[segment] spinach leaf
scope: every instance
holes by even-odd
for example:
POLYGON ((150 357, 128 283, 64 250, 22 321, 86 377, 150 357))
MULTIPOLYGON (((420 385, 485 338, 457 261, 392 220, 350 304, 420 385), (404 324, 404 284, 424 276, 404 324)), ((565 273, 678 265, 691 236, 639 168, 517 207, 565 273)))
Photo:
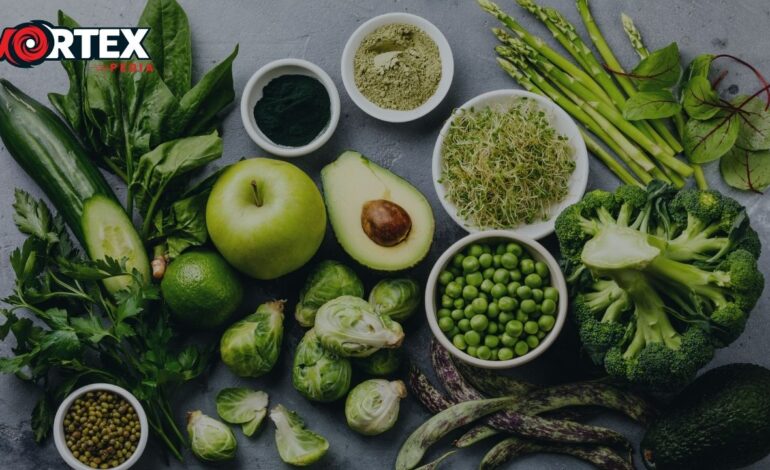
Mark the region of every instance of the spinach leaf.
POLYGON ((685 110, 690 117, 699 120, 707 120, 713 118, 725 107, 721 105, 718 93, 714 89, 708 79, 700 75, 696 75, 691 78, 684 87, 682 98, 682 103, 685 110))
MULTIPOLYGON (((49 93, 48 96, 49 100, 56 110, 61 114, 71 127, 78 135, 82 135, 85 130, 82 113, 82 106, 83 100, 82 96, 84 69, 86 61, 80 60, 65 60, 61 62, 66 72, 69 79, 69 88, 67 94, 49 93)), ((76 28, 80 26, 76 21, 59 10, 58 15, 58 25, 63 27, 72 28, 76 28)))
POLYGON ((674 87, 679 82, 682 72, 680 61, 679 49, 675 42, 670 45, 651 53, 646 58, 642 59, 629 75, 635 83, 640 91, 649 91, 662 90, 674 87))
POLYGON ((188 92, 182 98, 180 103, 183 113, 182 120, 185 124, 184 134, 191 135, 211 131, 218 121, 217 114, 232 102, 235 96, 233 87, 232 64, 238 53, 237 44, 234 51, 225 59, 205 74, 199 82, 188 92))
POLYGON ((725 182, 730 186, 737 189, 760 193, 770 186, 770 151, 766 150, 756 152, 752 152, 735 146, 732 150, 723 157, 720 162, 720 172, 725 182))
POLYGON ((661 90, 659 91, 648 91, 636 93, 628 99, 623 110, 623 115, 625 119, 632 121, 639 120, 667 118, 673 116, 681 110, 681 106, 671 91, 667 90, 661 90))
POLYGON ((753 151, 770 149, 770 111, 766 110, 766 103, 756 97, 746 102, 747 97, 741 96, 732 101, 732 104, 737 106, 745 102, 742 107, 739 116, 741 120, 740 125, 740 130, 738 135, 737 144, 741 148, 753 151))
POLYGON ((117 74, 109 72, 109 61, 92 61, 84 70, 84 84, 83 107, 84 118, 87 140, 91 145, 92 150, 98 152, 106 152, 119 165, 123 164, 124 153, 120 149, 124 149, 124 133, 121 100, 121 96, 117 74))
POLYGON ((720 158, 732 148, 737 139, 740 126, 737 117, 733 115, 725 118, 716 118, 704 121, 690 118, 685 127, 683 143, 686 155, 692 163, 706 163, 720 158))
POLYGON ((191 34, 187 15, 175 0, 148 0, 139 20, 139 26, 151 28, 143 43, 152 60, 157 72, 172 93, 178 97, 182 96, 191 88, 192 59, 191 34))

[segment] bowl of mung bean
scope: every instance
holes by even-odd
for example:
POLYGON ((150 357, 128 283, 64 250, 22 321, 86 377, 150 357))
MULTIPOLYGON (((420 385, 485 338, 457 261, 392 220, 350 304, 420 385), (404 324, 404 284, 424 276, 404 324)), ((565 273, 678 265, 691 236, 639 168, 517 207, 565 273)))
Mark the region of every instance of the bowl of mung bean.
POLYGON ((59 406, 54 421, 54 437, 55 445, 62 458, 72 469, 79 470, 98 469, 125 470, 131 468, 140 458, 145 448, 148 437, 148 424, 146 415, 139 401, 128 391, 115 385, 104 383, 95 383, 80 388, 71 393, 59 406))

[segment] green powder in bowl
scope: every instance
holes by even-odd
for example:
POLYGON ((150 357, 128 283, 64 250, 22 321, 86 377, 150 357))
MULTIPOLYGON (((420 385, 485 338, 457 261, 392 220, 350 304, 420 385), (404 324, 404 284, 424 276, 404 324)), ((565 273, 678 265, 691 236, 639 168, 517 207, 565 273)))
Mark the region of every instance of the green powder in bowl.
POLYGON ((353 65, 356 86, 367 99, 381 108, 405 111, 415 109, 425 103, 436 91, 441 80, 442 66, 438 45, 423 31, 414 25, 394 23, 379 27, 364 38, 355 54, 353 65))

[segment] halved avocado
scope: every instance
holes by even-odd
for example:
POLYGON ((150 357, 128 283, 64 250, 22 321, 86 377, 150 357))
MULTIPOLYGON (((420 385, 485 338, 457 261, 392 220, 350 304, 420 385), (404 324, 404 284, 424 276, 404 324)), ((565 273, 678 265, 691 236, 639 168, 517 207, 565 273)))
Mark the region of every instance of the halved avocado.
POLYGON ((414 266, 426 256, 432 243, 435 223, 430 205, 422 193, 404 179, 377 165, 357 152, 347 151, 340 155, 336 161, 324 167, 321 173, 325 200, 330 220, 336 236, 343 249, 353 258, 369 268, 385 271, 396 271, 414 266))

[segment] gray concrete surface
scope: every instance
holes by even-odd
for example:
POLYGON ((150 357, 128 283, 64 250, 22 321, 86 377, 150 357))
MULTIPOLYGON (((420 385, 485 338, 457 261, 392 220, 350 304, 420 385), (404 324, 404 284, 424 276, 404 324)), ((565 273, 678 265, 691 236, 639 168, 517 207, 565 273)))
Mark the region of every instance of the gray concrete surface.
MULTIPOLYGON (((234 0, 223 2, 181 0, 192 24, 196 76, 227 55, 237 41, 241 47, 234 69, 237 96, 251 74, 267 61, 285 57, 301 57, 317 63, 331 75, 340 89, 343 110, 337 134, 315 154, 294 161, 318 181, 319 170, 345 149, 354 148, 410 180, 425 193, 433 206, 437 222, 436 239, 429 256, 413 273, 423 280, 436 256, 463 233, 441 209, 432 187, 429 162, 439 128, 452 108, 485 91, 516 86, 494 63, 494 39, 488 29, 497 24, 470 0, 377 1, 373 0, 234 0), (389 11, 405 11, 426 17, 443 31, 453 48, 456 66, 455 79, 448 97, 436 111, 414 123, 398 125, 377 122, 356 108, 342 88, 338 63, 346 38, 364 20, 389 11)), ((760 0, 735 2, 683 0, 616 1, 594 0, 593 10, 610 43, 627 67, 637 62, 618 21, 620 12, 632 14, 653 49, 677 40, 686 59, 703 52, 728 52, 739 55, 769 73, 770 3, 760 0)), ((396 428, 376 438, 361 437, 346 428, 341 404, 321 405, 306 401, 290 387, 291 354, 302 331, 287 317, 287 332, 281 360, 270 375, 256 380, 240 380, 219 364, 205 383, 188 387, 173 398, 179 422, 188 410, 200 409, 215 415, 213 397, 221 387, 241 385, 268 391, 273 404, 280 402, 304 416, 309 426, 327 437, 332 444, 328 456, 315 468, 376 470, 391 467, 403 438, 429 416, 411 397, 404 402, 396 428)), ((36 390, 10 375, 0 377, 0 468, 14 470, 64 468, 50 440, 41 447, 34 444, 29 427, 30 411, 37 397, 36 390)), ((134 25, 144 1, 24 0, 1 0, 1 28, 33 19, 55 20, 57 9, 62 9, 85 25, 134 25)), ((0 157, 0 293, 7 294, 13 282, 7 255, 22 241, 13 224, 11 203, 14 186, 40 195, 33 182, 16 166, 3 146, 0 157)), ((712 365, 748 361, 770 366, 768 300, 766 294, 752 316, 744 335, 730 347, 719 352, 712 365)), ((533 380, 568 380, 581 374, 574 337, 568 330, 549 354, 518 373, 533 380)), ((66 90, 66 76, 58 64, 48 63, 28 71, 0 64, 0 76, 6 77, 43 102, 48 92, 66 90)), ((223 468, 264 470, 288 467, 280 462, 274 443, 271 423, 257 436, 248 440, 236 431, 240 444, 237 461, 223 468)), ((265 155, 245 134, 237 110, 228 115, 224 127, 225 150, 222 164, 244 157, 265 155)), ((249 284, 251 306, 270 297, 285 297, 294 303, 303 272, 272 283, 249 284)), ((411 359, 428 371, 427 346, 431 334, 422 317, 406 323, 406 348, 411 359)), ((745 204, 767 247, 770 240, 770 206, 766 197, 727 191, 745 204)), ((532 456, 510 463, 509 469, 557 469, 588 468, 575 460, 554 456, 532 456)), ((487 443, 457 454, 444 468, 473 469, 488 447, 487 443)), ((752 91, 758 86, 752 76, 732 66, 726 82, 732 94, 752 91)), ((637 445, 643 430, 623 418, 605 416, 593 420, 621 431, 637 445)), ((590 187, 613 188, 617 180, 592 158, 590 187)), ((503 7, 520 17, 527 27, 546 38, 548 32, 508 0, 500 0, 503 7)), ((348 260, 329 231, 318 259, 329 257, 348 260)), ((137 469, 165 468, 156 450, 149 448, 137 469)), ((570 0, 541 0, 558 8, 572 21, 580 20, 570 0)), ((184 463, 172 462, 172 468, 204 468, 189 453, 184 463)), ((714 187, 725 190, 714 164, 706 170, 714 187)), ((357 266, 370 288, 375 278, 357 266)), ((766 249, 760 262, 767 269, 770 249, 766 249)), ((8 354, 12 343, 0 343, 0 353, 8 354)), ((751 468, 770 468, 768 458, 751 468)))

